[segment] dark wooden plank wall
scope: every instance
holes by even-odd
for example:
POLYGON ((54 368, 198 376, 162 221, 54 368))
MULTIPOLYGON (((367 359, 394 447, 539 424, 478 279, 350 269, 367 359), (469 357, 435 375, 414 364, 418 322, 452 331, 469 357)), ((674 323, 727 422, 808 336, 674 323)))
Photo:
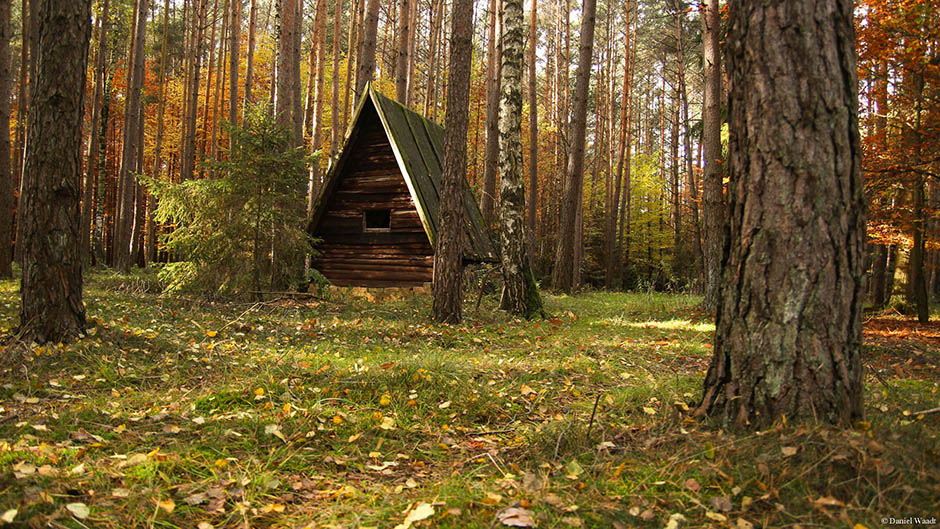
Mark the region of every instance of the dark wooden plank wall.
POLYGON ((316 247, 321 254, 313 265, 336 286, 392 287, 420 286, 431 281, 433 272, 433 252, 414 203, 396 162, 393 152, 374 108, 367 103, 361 115, 359 136, 350 147, 354 150, 342 170, 334 192, 327 200, 326 209, 314 235, 323 241, 316 247), (369 209, 390 209, 392 213, 389 232, 363 232, 363 211, 369 209))

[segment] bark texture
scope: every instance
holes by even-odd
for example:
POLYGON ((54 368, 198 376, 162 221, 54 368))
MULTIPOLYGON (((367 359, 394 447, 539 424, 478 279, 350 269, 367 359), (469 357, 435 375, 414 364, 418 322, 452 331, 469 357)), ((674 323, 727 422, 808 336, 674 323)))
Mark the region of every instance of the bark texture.
POLYGON ((359 62, 356 79, 356 105, 363 95, 366 84, 372 80, 375 70, 375 60, 377 37, 378 16, 381 5, 381 0, 365 0, 365 18, 363 22, 362 33, 358 57, 359 62))
POLYGON ((11 0, 0 0, 0 277, 7 278, 12 277, 12 253, 13 179, 10 154, 11 150, 10 129, 10 60, 9 47, 11 0))
POLYGON ((862 184, 857 109, 857 82, 853 8, 851 0, 771 2, 731 1, 731 19, 729 59, 731 140, 730 235, 725 244, 714 353, 705 381, 703 400, 698 410, 728 425, 759 427, 782 417, 847 425, 862 416, 861 318, 864 295, 865 206, 862 184))
POLYGON ((504 26, 501 59, 501 89, 499 127, 499 163, 501 204, 500 209, 500 230, 502 274, 504 279, 501 301, 501 308, 513 314, 529 318, 542 311, 542 304, 528 258, 525 231, 525 198, 523 152, 521 133, 523 114, 522 74, 524 47, 523 33, 524 29, 522 0, 503 0, 503 22, 504 26))
POLYGON ((454 0, 451 22, 450 71, 446 102, 443 180, 441 194, 439 229, 435 250, 432 312, 435 320, 439 322, 457 323, 462 320, 462 288, 463 276, 462 249, 465 214, 463 199, 465 182, 470 74, 471 69, 473 0, 454 0))
POLYGON ((721 74, 719 40, 720 22, 718 0, 703 0, 703 50, 705 82, 704 87, 703 128, 703 146, 705 160, 703 182, 703 257, 705 286, 703 306, 710 311, 716 310, 718 303, 725 205, 723 191, 722 149, 720 136, 721 126, 721 74))
POLYGON ((501 133, 499 125, 501 87, 500 89, 501 47, 500 41, 503 37, 500 32, 501 21, 498 15, 500 0, 490 0, 490 19, 487 58, 486 101, 486 139, 484 155, 484 170, 483 191, 481 199, 481 210, 485 223, 488 227, 492 225, 496 218, 496 185, 498 169, 496 164, 500 158, 500 145, 501 133))
POLYGON ((575 267, 581 265, 574 260, 583 173, 586 127, 587 103, 593 51, 595 23, 596 0, 584 0, 581 26, 579 59, 573 107, 571 117, 569 157, 562 201, 558 241, 552 274, 552 284, 555 289, 564 292, 570 292, 575 286, 575 267))
POLYGON ((26 157, 24 172, 23 222, 23 274, 21 282, 21 332, 28 344, 31 340, 40 343, 67 341, 85 333, 85 309, 82 299, 82 267, 79 206, 80 196, 82 127, 87 58, 91 29, 91 0, 42 0, 38 11, 38 59, 36 74, 31 89, 26 157))
POLYGON ((527 198, 527 224, 526 228, 527 242, 527 250, 531 264, 535 260, 536 252, 536 237, 538 194, 538 114, 537 95, 536 50, 538 44, 537 29, 537 0, 531 0, 528 40, 528 87, 529 109, 529 168, 527 198))

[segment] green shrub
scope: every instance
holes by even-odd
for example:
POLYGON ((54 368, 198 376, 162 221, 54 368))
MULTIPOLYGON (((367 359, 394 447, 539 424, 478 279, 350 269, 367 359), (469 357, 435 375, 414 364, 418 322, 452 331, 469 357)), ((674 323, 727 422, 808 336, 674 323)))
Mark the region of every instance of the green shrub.
POLYGON ((243 125, 226 127, 234 141, 232 148, 223 150, 219 158, 205 163, 210 178, 176 183, 144 178, 150 191, 157 199, 156 220, 172 229, 161 241, 174 259, 160 272, 168 291, 198 291, 212 294, 285 289, 303 276, 304 256, 312 254, 311 239, 305 231, 304 201, 307 179, 307 164, 316 160, 305 157, 302 147, 293 148, 290 130, 278 125, 266 108, 260 106, 247 109, 243 125))

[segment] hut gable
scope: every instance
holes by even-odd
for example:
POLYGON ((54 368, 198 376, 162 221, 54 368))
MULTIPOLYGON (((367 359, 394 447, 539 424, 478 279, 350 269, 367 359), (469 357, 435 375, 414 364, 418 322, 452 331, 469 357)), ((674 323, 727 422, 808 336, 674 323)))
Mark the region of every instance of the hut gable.
MULTIPOLYGON (((378 93, 370 85, 356 112, 342 151, 327 176, 312 213, 309 232, 321 241, 317 248, 320 254, 313 265, 335 284, 345 286, 417 286, 431 281, 433 276, 433 250, 436 240, 443 158, 443 128, 378 93)), ((495 252, 484 226, 475 198, 467 185, 465 195, 466 219, 464 246, 464 260, 470 262, 494 261, 495 252)))

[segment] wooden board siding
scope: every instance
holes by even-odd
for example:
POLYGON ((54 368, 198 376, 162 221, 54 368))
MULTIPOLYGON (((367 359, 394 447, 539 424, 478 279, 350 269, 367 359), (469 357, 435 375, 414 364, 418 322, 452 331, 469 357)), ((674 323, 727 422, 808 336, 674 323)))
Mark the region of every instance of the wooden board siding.
POLYGON ((336 175, 328 195, 324 197, 324 210, 313 234, 322 241, 316 248, 321 254, 313 265, 335 285, 376 287, 399 286, 420 286, 431 281, 433 272, 433 250, 407 186, 400 171, 386 133, 373 106, 367 103, 362 110, 357 125, 357 134, 346 147, 351 153, 336 175), (391 209, 389 231, 363 231, 363 210, 391 209))

